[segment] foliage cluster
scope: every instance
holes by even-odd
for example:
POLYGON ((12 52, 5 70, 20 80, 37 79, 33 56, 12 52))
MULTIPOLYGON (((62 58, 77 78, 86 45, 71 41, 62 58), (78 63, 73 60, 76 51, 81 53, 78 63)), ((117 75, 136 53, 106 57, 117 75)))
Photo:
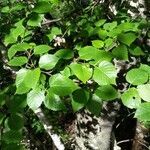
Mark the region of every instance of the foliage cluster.
POLYGON ((0 20, 1 42, 1 52, 4 56, 2 57, 3 61, 8 60, 8 62, 3 63, 3 69, 9 69, 16 73, 15 77, 11 75, 14 82, 1 88, 0 93, 0 124, 4 126, 2 133, 2 143, 6 149, 12 148, 19 149, 18 144, 22 138, 22 132, 24 124, 24 115, 29 108, 34 111, 40 107, 54 111, 72 111, 77 112, 84 107, 97 116, 99 116, 101 111, 102 105, 104 101, 121 101, 127 107, 135 110, 135 117, 144 122, 150 121, 150 81, 149 50, 143 41, 148 37, 150 37, 149 26, 148 22, 144 19, 133 20, 127 16, 117 16, 114 20, 110 20, 103 16, 101 9, 92 3, 90 6, 83 9, 83 5, 73 4, 74 2, 66 1, 62 2, 58 0, 18 1, 14 0, 10 1, 5 0, 1 2, 0 11, 1 18, 0 20), (122 91, 120 87, 119 86, 125 84, 128 86, 122 91), (132 59, 136 60, 136 64, 130 65, 132 59), (119 75, 123 72, 126 74, 119 75), (74 11, 81 10, 78 12, 74 11))

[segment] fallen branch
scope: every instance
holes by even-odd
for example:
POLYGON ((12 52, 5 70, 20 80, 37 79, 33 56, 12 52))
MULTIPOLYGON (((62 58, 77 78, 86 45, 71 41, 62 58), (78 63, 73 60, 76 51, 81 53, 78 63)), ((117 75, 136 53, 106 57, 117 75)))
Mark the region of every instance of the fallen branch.
POLYGON ((50 125, 41 108, 38 108, 38 109, 34 111, 34 112, 42 123, 44 127, 44 128, 51 138, 55 146, 58 150, 64 150, 65 148, 62 142, 61 141, 60 137, 55 133, 53 133, 52 129, 52 125, 50 125))

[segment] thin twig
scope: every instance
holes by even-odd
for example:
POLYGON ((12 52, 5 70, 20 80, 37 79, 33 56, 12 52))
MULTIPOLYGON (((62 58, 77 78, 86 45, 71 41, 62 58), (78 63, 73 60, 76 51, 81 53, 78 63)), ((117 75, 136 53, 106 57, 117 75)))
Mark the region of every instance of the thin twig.
POLYGON ((41 24, 44 25, 51 24, 51 23, 60 21, 61 19, 60 17, 59 19, 47 20, 41 24))
POLYGON ((128 140, 124 140, 117 142, 117 145, 120 145, 118 144, 129 142, 133 140, 134 139, 126 139, 128 140))
POLYGON ((42 70, 41 72, 49 76, 52 76, 51 72, 52 74, 52 71, 47 71, 49 72, 45 71, 42 70))

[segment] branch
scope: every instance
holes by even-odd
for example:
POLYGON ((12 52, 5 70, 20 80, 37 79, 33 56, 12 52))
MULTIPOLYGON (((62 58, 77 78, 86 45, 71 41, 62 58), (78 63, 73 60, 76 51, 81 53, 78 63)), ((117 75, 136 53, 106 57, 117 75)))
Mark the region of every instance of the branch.
POLYGON ((50 125, 45 116, 41 108, 39 108, 33 112, 38 116, 39 120, 43 123, 44 128, 51 138, 55 146, 58 150, 64 150, 65 148, 63 144, 64 143, 62 143, 60 138, 57 134, 53 133, 52 129, 52 125, 50 125))
POLYGON ((49 20, 44 21, 42 24, 43 25, 51 24, 51 23, 60 21, 61 19, 60 17, 59 19, 49 20))

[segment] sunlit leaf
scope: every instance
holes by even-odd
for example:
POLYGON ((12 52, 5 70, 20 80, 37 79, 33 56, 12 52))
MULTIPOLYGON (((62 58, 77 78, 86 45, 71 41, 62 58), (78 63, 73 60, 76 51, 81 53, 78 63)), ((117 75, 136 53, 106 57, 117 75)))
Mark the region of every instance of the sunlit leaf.
POLYGON ((41 56, 39 62, 39 67, 46 70, 49 70, 55 67, 55 66, 59 60, 59 58, 54 55, 48 54, 44 54, 46 55, 41 56))
POLYGON ((94 81, 98 83, 100 85, 116 84, 117 71, 116 70, 112 63, 106 61, 102 61, 99 65, 98 67, 95 67, 93 77, 94 81))
POLYGON ((68 95, 70 94, 77 89, 78 89, 78 86, 70 79, 66 77, 61 75, 62 74, 58 74, 54 75, 50 78, 49 83, 50 87, 55 94, 62 96, 68 95))
POLYGON ((79 79, 84 83, 85 83, 91 78, 92 74, 92 69, 88 67, 85 65, 73 63, 74 64, 72 64, 69 66, 71 69, 74 75, 76 75, 78 78, 79 79))
POLYGON ((132 108, 137 108, 141 103, 141 99, 138 93, 137 89, 133 88, 129 88, 128 90, 123 93, 121 97, 123 104, 129 108, 134 109, 132 108))
POLYGON ((141 69, 131 69, 131 70, 127 72, 126 79, 128 82, 134 85, 139 85, 147 82, 148 80, 148 73, 145 71, 141 69))
POLYGON ((35 110, 40 107, 42 103, 45 99, 45 92, 40 90, 41 89, 35 89, 31 91, 27 94, 27 103, 29 107, 33 110, 35 110))

